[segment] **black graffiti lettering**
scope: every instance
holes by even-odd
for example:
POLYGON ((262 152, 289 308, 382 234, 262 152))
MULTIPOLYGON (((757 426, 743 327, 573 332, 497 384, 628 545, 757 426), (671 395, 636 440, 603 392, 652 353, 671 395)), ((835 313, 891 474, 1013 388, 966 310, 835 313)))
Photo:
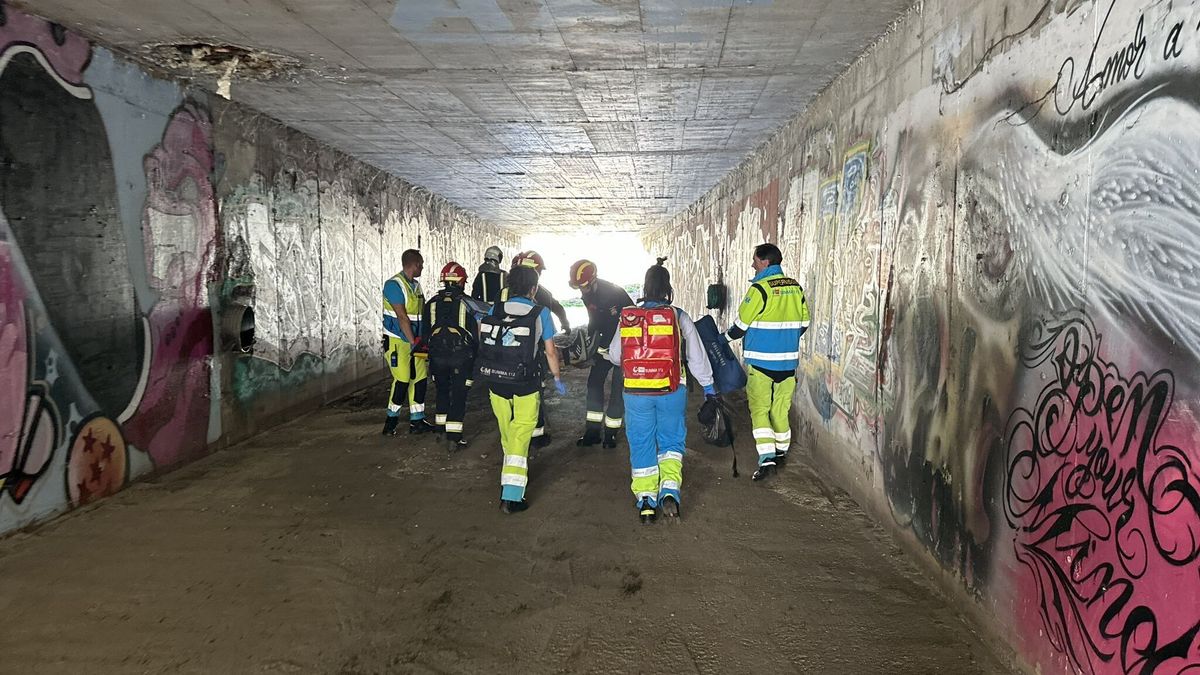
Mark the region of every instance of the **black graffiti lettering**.
POLYGON ((1106 89, 1131 77, 1135 80, 1141 79, 1145 71, 1144 58, 1147 46, 1147 40, 1144 34, 1144 16, 1139 16, 1133 36, 1130 41, 1107 57, 1099 71, 1094 71, 1096 55, 1115 2, 1113 0, 1106 13, 1081 76, 1076 80, 1075 71, 1076 65, 1073 56, 1065 59, 1059 69, 1055 92, 1055 105, 1058 112, 1065 115, 1071 111, 1077 102, 1084 111, 1088 110, 1099 95, 1106 89))
POLYGON ((1064 490, 1068 497, 1078 497, 1089 498, 1094 494, 1094 489, 1092 468, 1087 465, 1076 465, 1069 473, 1065 482, 1064 490))
POLYGON ((1200 560, 1200 494, 1193 454, 1159 441, 1170 415, 1174 392, 1174 376, 1167 370, 1126 374, 1101 356, 1101 340, 1088 319, 1081 317, 1040 324, 1021 356, 1027 367, 1048 369, 1052 376, 1033 409, 1018 408, 1009 420, 1005 512, 1013 529, 1016 554, 1036 583, 1043 634, 1082 672, 1097 672, 1105 663, 1119 664, 1122 672, 1149 672, 1164 662, 1194 654, 1200 634, 1200 621, 1168 598, 1175 571, 1200 560))
MULTIPOLYGON (((1136 440, 1138 448, 1138 464, 1144 463, 1164 418, 1167 406, 1171 397, 1171 393, 1165 381, 1156 379, 1166 374, 1164 370, 1151 377, 1153 384, 1148 387, 1142 383, 1135 385, 1130 395, 1129 400, 1121 410, 1127 415, 1130 422, 1124 426, 1128 430, 1119 454, 1123 457, 1136 440)), ((1113 410, 1109 416, 1110 424, 1115 419, 1113 410)))
POLYGON ((1178 22, 1173 25, 1169 32, 1163 48, 1163 57, 1165 61, 1174 58, 1178 58, 1182 53, 1182 49, 1179 44, 1180 35, 1183 28, 1183 22, 1178 22))

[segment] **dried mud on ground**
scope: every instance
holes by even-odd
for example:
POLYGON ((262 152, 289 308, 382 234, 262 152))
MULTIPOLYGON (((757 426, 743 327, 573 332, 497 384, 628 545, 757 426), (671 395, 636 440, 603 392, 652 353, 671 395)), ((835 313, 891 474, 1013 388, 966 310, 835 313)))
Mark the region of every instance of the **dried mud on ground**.
POLYGON ((706 447, 694 425, 690 430, 681 524, 639 525, 628 489, 628 449, 576 448, 583 417, 583 374, 576 370, 569 399, 547 398, 553 442, 532 459, 528 512, 506 516, 498 511, 500 453, 495 425, 481 392, 473 392, 467 423, 471 447, 451 456, 436 436, 380 437, 384 384, 44 526, 0 541, 0 605, 7 619, 0 638, 1 672, 174 673, 651 673, 991 673, 1012 671, 932 584, 844 493, 823 484, 799 457, 768 485, 749 482, 750 441, 741 440, 742 477, 731 478, 729 449, 706 447))

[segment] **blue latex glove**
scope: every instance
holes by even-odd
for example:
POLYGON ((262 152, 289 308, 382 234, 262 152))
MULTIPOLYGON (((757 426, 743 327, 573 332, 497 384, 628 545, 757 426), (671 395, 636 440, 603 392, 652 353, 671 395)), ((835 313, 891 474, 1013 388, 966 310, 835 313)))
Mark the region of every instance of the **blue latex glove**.
POLYGON ((568 391, 566 384, 559 378, 555 378, 555 386, 557 393, 561 396, 565 396, 568 391))
POLYGON ((706 385, 702 387, 706 398, 708 398, 716 396, 716 391, 714 385, 706 385))

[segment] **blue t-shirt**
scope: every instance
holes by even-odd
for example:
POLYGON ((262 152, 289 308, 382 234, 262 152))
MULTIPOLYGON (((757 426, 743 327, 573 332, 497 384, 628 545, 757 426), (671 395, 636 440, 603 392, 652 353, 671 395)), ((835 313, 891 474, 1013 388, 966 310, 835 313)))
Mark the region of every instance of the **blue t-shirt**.
POLYGON ((406 304, 406 299, 404 291, 399 282, 394 278, 388 280, 385 284, 383 290, 383 296, 391 304, 404 308, 406 304))

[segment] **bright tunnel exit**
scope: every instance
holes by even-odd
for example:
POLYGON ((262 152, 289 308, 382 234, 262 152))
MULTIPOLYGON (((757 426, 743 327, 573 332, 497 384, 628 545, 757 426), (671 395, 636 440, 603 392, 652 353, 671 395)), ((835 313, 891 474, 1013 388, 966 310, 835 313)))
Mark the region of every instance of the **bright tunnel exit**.
POLYGON ((587 312, 579 292, 569 286, 569 274, 571 266, 576 260, 587 259, 596 264, 598 276, 626 289, 634 300, 638 299, 646 268, 655 263, 654 256, 647 250, 636 232, 622 232, 604 233, 598 232, 591 234, 563 233, 544 233, 526 236, 522 240, 522 250, 535 250, 543 257, 546 269, 541 278, 541 285, 548 289, 564 307, 572 327, 584 326, 588 321, 587 312))

